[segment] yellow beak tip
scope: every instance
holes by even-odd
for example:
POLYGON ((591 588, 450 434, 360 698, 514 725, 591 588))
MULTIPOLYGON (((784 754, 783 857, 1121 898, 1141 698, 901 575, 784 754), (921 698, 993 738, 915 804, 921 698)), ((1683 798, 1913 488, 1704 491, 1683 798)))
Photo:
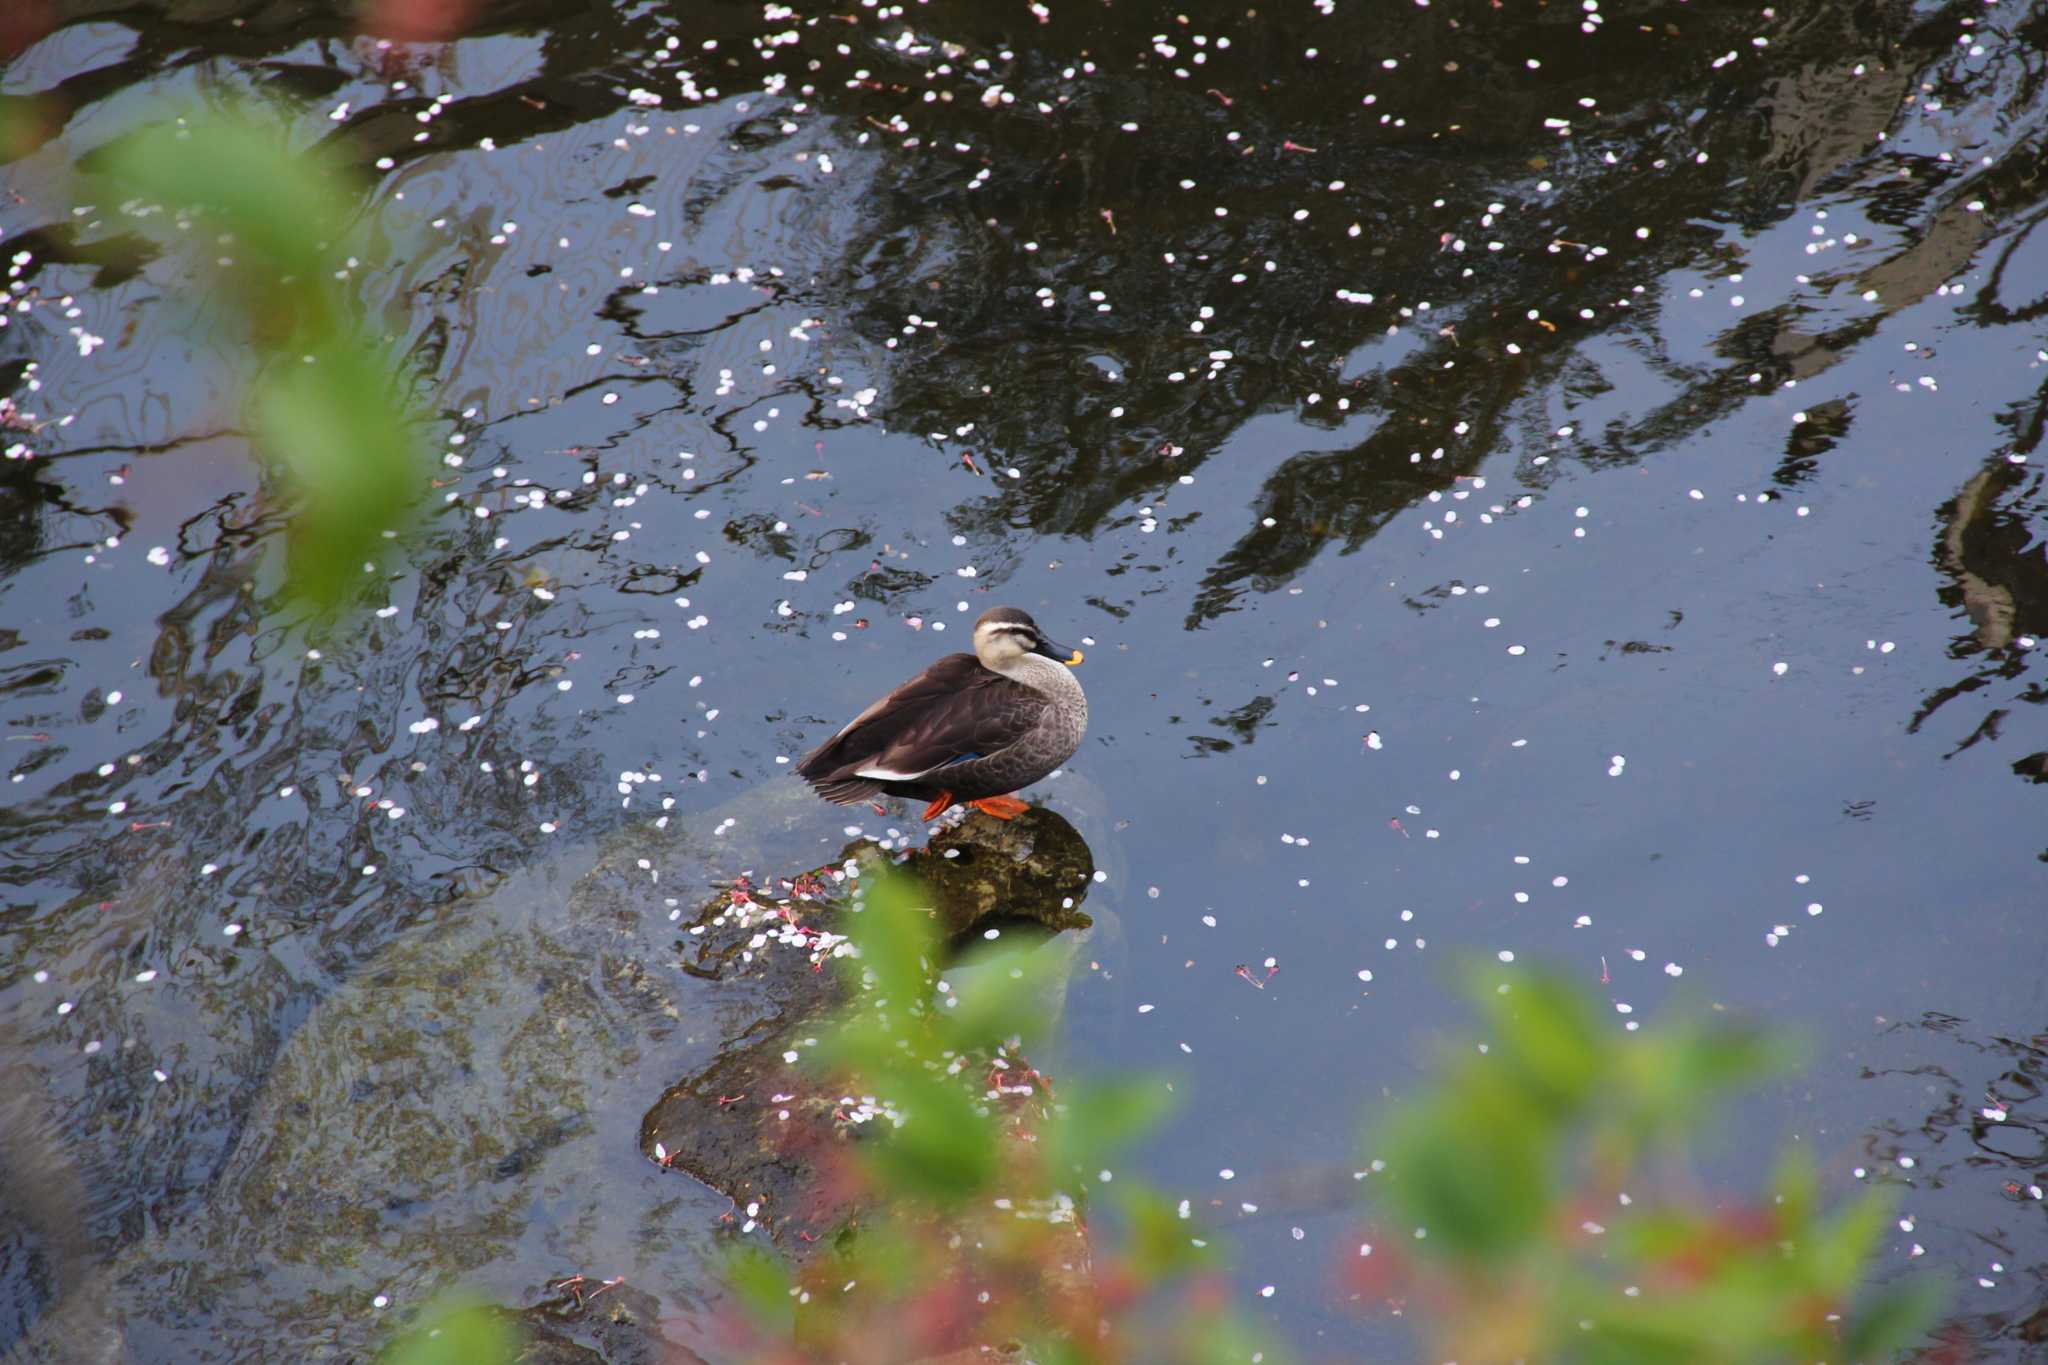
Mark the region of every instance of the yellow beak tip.
POLYGON ((1084 654, 1079 650, 1075 650, 1069 658, 1065 662, 1070 666, 1078 665, 1082 663, 1084 659, 1084 654))

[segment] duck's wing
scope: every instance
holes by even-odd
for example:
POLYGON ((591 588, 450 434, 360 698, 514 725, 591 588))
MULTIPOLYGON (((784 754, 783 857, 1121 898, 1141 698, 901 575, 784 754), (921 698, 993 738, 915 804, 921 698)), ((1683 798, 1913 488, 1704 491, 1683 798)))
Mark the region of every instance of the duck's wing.
POLYGON ((983 667, 974 655, 947 655, 873 704, 797 766, 797 772, 829 799, 847 803, 870 795, 884 783, 925 779, 946 764, 994 754, 1024 736, 1034 725, 1044 700, 1029 688, 983 667))

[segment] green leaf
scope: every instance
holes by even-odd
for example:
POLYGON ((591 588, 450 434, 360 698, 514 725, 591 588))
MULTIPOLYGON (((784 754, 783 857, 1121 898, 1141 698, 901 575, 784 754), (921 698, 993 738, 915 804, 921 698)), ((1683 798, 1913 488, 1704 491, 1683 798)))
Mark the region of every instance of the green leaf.
POLYGON ((1819 1195, 1819 1175, 1810 1151, 1802 1145, 1787 1148, 1780 1156, 1769 1180, 1768 1189, 1778 1223, 1788 1231, 1786 1235, 1796 1238, 1805 1235, 1813 1218, 1819 1195))
POLYGON ((253 394, 256 437, 260 446, 283 465, 298 496, 290 537, 292 588, 322 607, 337 605, 363 580, 362 566, 380 552, 385 532, 406 526, 422 482, 421 445, 383 358, 368 348, 334 341, 299 357, 280 357, 258 381, 253 394))
POLYGON ((1638 1141, 1696 1126, 1698 1116, 1731 1091, 1754 1085, 1789 1068, 1798 1055, 1796 1049, 1751 1027, 1724 1022, 1716 1027, 1680 1026, 1629 1054, 1623 1098, 1628 1102, 1628 1121, 1638 1141))
POLYGON ((1069 956, 1037 946, 974 952, 946 971, 957 1002, 941 1011, 951 1046, 961 1050, 987 1050, 1013 1037, 1033 1037, 1045 1032, 1048 998, 1056 998, 1072 965, 1069 956))
POLYGON ((1092 1365, 1099 1357, 1084 1350, 1077 1344, 1063 1337, 1052 1337, 1033 1340, 1023 1354, 1024 1359, 1040 1365, 1092 1365))
POLYGON ((899 1078, 883 1096, 905 1116, 904 1124, 878 1132, 865 1156, 870 1169, 882 1181, 885 1193, 921 1198, 943 1207, 957 1205, 991 1188, 997 1173, 997 1131, 990 1119, 982 1114, 956 1078, 936 1079, 926 1075, 899 1078))
POLYGON ((926 1073, 925 1048, 907 1048, 899 1014, 878 1012, 847 1012, 821 1033, 819 1046, 807 1052, 807 1060, 822 1071, 850 1073, 863 1090, 891 1089, 899 1078, 913 1078, 926 1073))
POLYGON ((290 146, 281 131, 292 123, 260 105, 231 103, 224 112, 201 112, 150 127, 121 139, 94 160, 94 169, 110 178, 123 194, 212 215, 211 228, 234 233, 239 258, 256 257, 272 274, 323 279, 347 254, 345 239, 362 200, 363 183, 334 157, 318 148, 290 146))
POLYGON ((1873 1302, 1853 1315, 1843 1341, 1843 1358, 1854 1361, 1882 1360, 1920 1338, 1936 1322, 1949 1296, 1947 1287, 1932 1275, 1918 1275, 1873 1291, 1873 1302))
POLYGON ((1077 1170, 1092 1176, 1114 1152, 1145 1137, 1176 1104, 1162 1076, 1106 1081, 1082 1080, 1061 1085, 1052 1117, 1041 1129, 1040 1140, 1048 1169, 1056 1180, 1063 1180, 1077 1170))
POLYGON ((509 1365, 521 1351, 522 1334, 507 1314, 491 1306, 450 1300, 430 1309, 419 1326, 378 1354, 379 1365, 509 1365))
POLYGON ((1668 1073, 1674 1088, 1691 1093, 1713 1096, 1739 1087, 1751 1086, 1789 1069, 1798 1061, 1798 1049, 1788 1042, 1745 1024, 1732 1023, 1679 1034, 1668 1073))
MULTIPOLYGON (((219 299, 247 324, 256 361, 248 395, 254 444, 284 475, 293 504, 287 589, 322 609, 348 599, 388 533, 404 530, 427 483, 424 450, 402 365, 390 347, 368 333, 333 278, 348 256, 366 184, 322 150, 292 146, 279 130, 291 124, 262 103, 231 101, 220 108, 152 126, 118 140, 92 158, 97 193, 125 202, 174 206, 179 217, 197 212, 200 241, 226 236, 232 266, 194 260, 196 295, 219 299)), ((163 216, 143 220, 177 243, 181 237, 163 216)))
POLYGON ((1767 1297, 1749 1294, 1719 1295, 1696 1293, 1619 1301, 1612 1290, 1600 1306, 1584 1315, 1593 1325, 1582 1339, 1588 1348, 1585 1358, 1620 1365, 1711 1365, 1774 1359, 1765 1345, 1775 1338, 1767 1297))
POLYGON ((1661 1262, 1684 1258, 1698 1251, 1714 1234, 1708 1218, 1699 1212, 1684 1208, 1663 1209, 1637 1208, 1610 1225, 1607 1235, 1611 1247, 1631 1268, 1647 1268, 1661 1262))
POLYGON ((1173 1202, 1152 1190, 1120 1180, 1110 1189, 1129 1229, 1126 1256, 1128 1267, 1143 1288, 1150 1288, 1172 1277, 1215 1265, 1218 1258, 1214 1247, 1193 1245, 1202 1232, 1193 1222, 1181 1218, 1173 1202))
POLYGON ((924 1286, 924 1271, 930 1264, 919 1230, 891 1217, 883 1210, 877 1217, 842 1229, 837 1238, 835 1265, 840 1272, 820 1282, 838 1285, 849 1279, 858 1280, 870 1295, 895 1296, 924 1286))
POLYGON ((1243 1365, 1256 1360, 1266 1365, 1284 1365, 1291 1357, 1273 1341, 1271 1330, 1254 1330, 1250 1324, 1237 1315, 1211 1310, 1186 1315, 1177 1321, 1171 1335, 1173 1348, 1167 1357, 1184 1365, 1243 1365))
POLYGON ((1556 1216, 1555 1130, 1517 1088, 1501 1084, 1502 1061, 1488 1058, 1485 1066, 1464 1066, 1450 1088, 1430 1103, 1404 1111, 1392 1124, 1381 1147, 1389 1161, 1385 1189, 1407 1221, 1427 1229, 1427 1237, 1413 1244, 1417 1253, 1433 1257, 1467 1257, 1489 1266, 1528 1251, 1556 1216))
POLYGON ((1810 1247, 1802 1259, 1807 1262, 1812 1283, 1824 1293, 1845 1298, 1853 1292, 1886 1232, 1894 1202, 1887 1191, 1872 1188, 1809 1233, 1810 1247))
POLYGON ((1583 997, 1555 977, 1538 973, 1516 975, 1505 992, 1498 989, 1501 980, 1497 972, 1485 971, 1474 974, 1473 995, 1488 1020, 1495 1049, 1511 1076, 1534 1088, 1533 1098, 1562 1113, 1574 1113, 1587 1103, 1602 1078, 1611 1041, 1596 1025, 1594 1013, 1583 997))
POLYGON ((929 913, 922 908, 917 883, 906 872, 883 868, 863 878, 864 911, 853 918, 851 935, 859 951, 858 958, 844 959, 857 982, 863 969, 875 979, 874 996, 900 1014, 929 1002, 936 974, 937 930, 929 913))
POLYGON ((743 1245, 732 1251, 726 1258, 723 1277, 735 1290, 742 1304, 758 1329, 765 1334, 787 1332, 793 1313, 791 1291, 793 1282, 788 1271, 781 1262, 757 1246, 743 1245))

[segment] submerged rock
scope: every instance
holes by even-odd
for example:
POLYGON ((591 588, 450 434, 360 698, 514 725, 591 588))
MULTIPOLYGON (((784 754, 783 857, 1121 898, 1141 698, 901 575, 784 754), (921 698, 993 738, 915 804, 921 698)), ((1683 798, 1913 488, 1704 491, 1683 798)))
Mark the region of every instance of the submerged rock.
MULTIPOLYGON (((720 1264, 705 1234, 727 1203, 633 1160, 635 1131, 667 1133, 716 1189, 732 1195, 762 1181, 764 1110, 705 1102, 702 1134, 676 1137, 689 1120, 653 1127, 647 1098, 756 1051, 827 1006, 838 979, 799 944, 752 950, 751 939, 788 921, 686 929, 731 904, 734 885, 771 886, 764 869, 875 866, 892 857, 867 840, 847 844, 847 815, 789 782, 767 784, 706 813, 636 826, 449 900, 303 1009, 267 1063, 262 1090, 236 1115, 205 1195, 170 1208, 42 1317, 17 1349, 22 1359, 87 1359, 69 1311, 106 1314, 97 1330, 134 1358, 183 1359, 218 1350, 260 1359, 366 1360, 444 1292, 466 1286, 538 1327, 532 1359, 639 1358, 597 1329, 630 1300, 588 1286, 617 1278, 660 1298, 678 1352, 703 1319, 720 1264), (549 1287, 581 1271, 585 1309, 572 1322, 549 1287)), ((938 869, 936 901, 965 931, 1003 908, 1060 924, 1088 922, 1061 901, 1079 900, 1091 867, 1082 839, 1059 815, 1036 810, 1008 827, 975 816, 910 857, 938 869)), ((795 916, 814 933, 832 931, 837 883, 795 916)))
POLYGON ((668 1340, 660 1331, 660 1302, 653 1296, 622 1283, 566 1287, 558 1298, 507 1315, 524 1342, 513 1365, 703 1365, 702 1357, 668 1340))

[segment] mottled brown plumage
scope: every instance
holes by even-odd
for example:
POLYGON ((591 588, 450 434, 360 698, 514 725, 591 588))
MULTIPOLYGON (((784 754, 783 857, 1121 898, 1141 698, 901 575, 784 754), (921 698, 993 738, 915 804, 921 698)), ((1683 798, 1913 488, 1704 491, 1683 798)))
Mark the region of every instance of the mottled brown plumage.
POLYGON ((927 819, 952 802, 990 801, 991 814, 1020 804, 992 800, 1042 778, 1072 755, 1086 727, 1086 700, 1065 664, 1080 661, 1079 653, 1049 643, 1028 615, 1010 607, 986 612, 975 625, 976 654, 948 654, 877 701, 798 765, 797 771, 827 799, 844 805, 883 793, 932 801, 927 819))

